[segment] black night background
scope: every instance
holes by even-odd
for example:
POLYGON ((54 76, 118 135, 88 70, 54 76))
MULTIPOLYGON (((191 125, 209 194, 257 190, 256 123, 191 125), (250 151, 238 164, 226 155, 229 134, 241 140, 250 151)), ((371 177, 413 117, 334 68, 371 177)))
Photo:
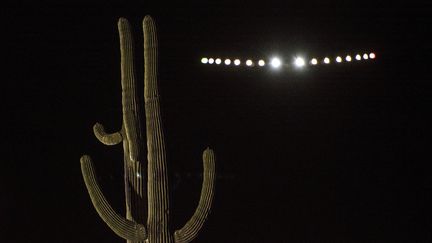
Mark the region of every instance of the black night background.
POLYGON ((118 17, 126 17, 132 25, 135 43, 137 78, 143 80, 142 18, 149 13, 155 20, 158 28, 159 54, 159 81, 170 177, 172 227, 181 227, 192 214, 199 199, 202 176, 201 153, 209 145, 215 150, 217 158, 216 194, 211 214, 195 242, 432 242, 432 199, 431 140, 432 104, 431 53, 432 3, 428 2, 300 1, 286 1, 279 3, 244 1, 240 2, 162 3, 141 2, 68 4, 61 2, 24 4, 17 2, 1 4, 2 42, 3 153, 0 172, 0 242, 125 242, 110 230, 98 216, 90 200, 82 178, 79 159, 84 153, 94 157, 99 182, 106 197, 117 211, 124 212, 122 146, 107 147, 98 142, 92 131, 93 124, 101 121, 110 132, 121 127, 120 55, 117 23, 118 17), (302 70, 203 65, 199 60, 204 56, 251 58, 279 55, 286 61, 298 53, 307 56, 331 56, 371 51, 378 55, 375 60, 308 67, 302 70))

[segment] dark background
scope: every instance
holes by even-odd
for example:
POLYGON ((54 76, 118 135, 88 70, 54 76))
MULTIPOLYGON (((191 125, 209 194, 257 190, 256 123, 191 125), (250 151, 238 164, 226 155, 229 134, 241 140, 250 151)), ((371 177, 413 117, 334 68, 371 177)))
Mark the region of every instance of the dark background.
POLYGON ((202 170, 201 153, 208 145, 215 149, 217 156, 217 189, 211 215, 195 242, 432 242, 432 219, 431 132, 432 81, 430 76, 432 4, 427 2, 393 3, 354 1, 358 3, 317 1, 273 3, 265 1, 258 4, 246 1, 233 3, 142 3, 92 4, 40 3, 29 5, 19 2, 2 4, 2 89, 4 131, 2 165, 0 177, 0 242, 123 242, 101 220, 92 206, 81 175, 79 159, 82 154, 90 154, 95 160, 98 179, 107 198, 119 212, 123 212, 122 146, 106 147, 93 137, 92 125, 99 121, 111 132, 121 127, 120 55, 116 22, 119 17, 127 17, 135 29, 137 80, 143 79, 142 17, 151 14, 157 23, 159 44, 159 72, 162 108, 170 175, 173 227, 180 228, 192 214, 199 197, 202 170), (296 71, 201 65, 201 56, 240 57, 268 57, 277 54, 286 60, 299 53, 309 56, 340 55, 373 50, 378 55, 375 61, 323 66, 296 71))

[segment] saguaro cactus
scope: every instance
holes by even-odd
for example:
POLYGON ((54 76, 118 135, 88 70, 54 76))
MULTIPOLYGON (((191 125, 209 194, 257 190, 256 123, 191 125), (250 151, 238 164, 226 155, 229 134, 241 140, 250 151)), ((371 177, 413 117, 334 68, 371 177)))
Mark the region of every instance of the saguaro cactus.
POLYGON ((130 242, 176 242, 180 243, 189 242, 197 236, 209 213, 213 197, 215 169, 215 156, 213 150, 207 148, 203 153, 204 175, 200 199, 195 212, 182 228, 171 232, 169 224, 170 219, 168 183, 165 146, 161 119, 157 81, 157 41, 155 24, 150 16, 146 16, 143 21, 144 39, 144 57, 145 67, 144 84, 145 120, 147 143, 147 164, 145 164, 143 134, 141 123, 140 108, 134 73, 132 36, 128 21, 121 17, 118 22, 118 28, 120 37, 122 100, 123 123, 120 131, 110 134, 106 133, 104 127, 98 123, 93 126, 94 133, 99 141, 107 145, 115 145, 122 142, 124 151, 124 173, 126 212, 126 216, 122 217, 114 211, 104 196, 97 182, 93 164, 91 158, 87 155, 81 156, 81 168, 85 183, 92 202, 99 215, 116 234, 130 242))

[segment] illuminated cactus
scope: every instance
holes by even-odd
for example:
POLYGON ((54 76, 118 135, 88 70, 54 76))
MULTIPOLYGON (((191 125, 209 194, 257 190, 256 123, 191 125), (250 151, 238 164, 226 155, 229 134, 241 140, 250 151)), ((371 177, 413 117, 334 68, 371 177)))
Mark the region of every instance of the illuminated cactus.
POLYGON ((130 242, 169 242, 189 242, 195 238, 203 225, 209 213, 213 197, 215 170, 215 158, 213 150, 207 148, 203 153, 203 159, 204 173, 200 199, 194 214, 182 228, 171 232, 170 227, 168 181, 165 148, 159 103, 159 96, 157 84, 157 41, 155 24, 150 16, 146 16, 143 21, 144 39, 144 55, 145 69, 144 82, 145 120, 147 143, 147 164, 144 152, 144 135, 140 121, 141 115, 134 74, 133 51, 131 31, 128 21, 121 17, 118 22, 118 28, 120 37, 122 100, 123 123, 119 132, 107 134, 103 126, 98 123, 93 126, 94 133, 99 141, 107 145, 115 145, 122 142, 124 151, 124 173, 126 212, 126 218, 115 212, 105 198, 97 182, 93 164, 89 156, 85 155, 81 157, 81 168, 85 183, 92 202, 102 220, 119 236, 130 242))

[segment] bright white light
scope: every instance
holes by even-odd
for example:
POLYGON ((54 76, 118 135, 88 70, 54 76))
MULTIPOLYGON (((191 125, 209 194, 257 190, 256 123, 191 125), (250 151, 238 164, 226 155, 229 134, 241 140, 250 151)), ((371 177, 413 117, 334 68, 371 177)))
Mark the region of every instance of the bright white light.
POLYGON ((375 53, 370 53, 369 56, 370 59, 375 59, 376 56, 375 53))
POLYGON ((221 61, 222 62, 220 58, 217 58, 215 61, 215 63, 219 65, 220 63, 221 65, 221 61))
POLYGON ((208 61, 209 64, 213 64, 214 63, 214 59, 213 58, 209 58, 208 61))
POLYGON ((247 66, 252 66, 253 64, 252 60, 247 60, 246 63, 247 66))
POLYGON ((361 55, 359 54, 357 54, 355 58, 355 59, 359 61, 360 59, 361 61, 361 55))
POLYGON ((345 58, 345 59, 347 62, 351 62, 352 61, 352 57, 349 55, 348 54, 345 58))
POLYGON ((312 58, 314 59, 311 59, 311 64, 313 65, 317 65, 318 64, 318 60, 316 58, 312 58))
POLYGON ((265 61, 263 60, 259 60, 258 63, 259 66, 264 66, 265 65, 265 61))
POLYGON ((272 58, 271 63, 272 67, 277 68, 279 68, 281 65, 281 60, 279 58, 275 57, 276 58, 272 58))
POLYGON ((141 176, 139 172, 137 172, 136 175, 139 179, 141 176))
POLYGON ((236 66, 240 65, 241 61, 239 59, 235 59, 234 62, 234 63, 236 66))
POLYGON ((327 64, 331 63, 330 62, 330 59, 327 57, 324 58, 324 63, 327 64))
POLYGON ((230 65, 231 64, 231 60, 229 59, 225 59, 224 63, 226 64, 224 65, 230 65))
POLYGON ((207 64, 208 62, 208 58, 204 57, 201 59, 201 61, 203 64, 207 64))
POLYGON ((340 63, 341 61, 342 63, 342 58, 339 56, 336 57, 336 62, 340 63))
POLYGON ((363 57, 363 59, 367 60, 369 58, 368 55, 369 54, 364 54, 363 57))
POLYGON ((294 61, 295 66, 301 68, 299 67, 303 67, 305 64, 305 62, 303 58, 301 57, 296 57, 294 61))

